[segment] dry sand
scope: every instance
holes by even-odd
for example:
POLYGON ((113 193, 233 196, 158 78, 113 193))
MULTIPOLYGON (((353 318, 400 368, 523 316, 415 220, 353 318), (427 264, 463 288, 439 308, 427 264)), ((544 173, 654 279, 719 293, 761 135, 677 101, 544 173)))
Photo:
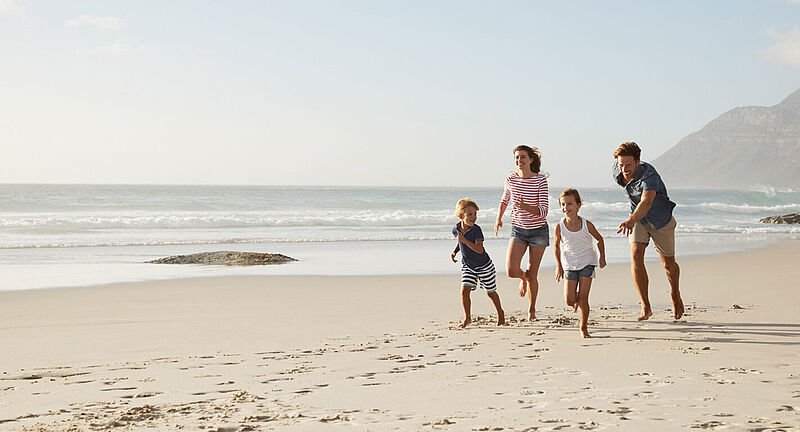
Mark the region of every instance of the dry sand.
POLYGON ((798 430, 800 424, 800 328, 797 317, 800 243, 784 243, 753 251, 707 256, 679 257, 687 316, 678 322, 672 321, 665 275, 657 262, 648 263, 655 316, 648 322, 637 322, 638 302, 625 264, 602 269, 592 288, 591 339, 581 340, 573 310, 563 305, 562 288, 553 281, 551 269, 542 269, 538 322, 522 321, 526 303, 517 296, 515 282, 500 276, 499 291, 510 325, 496 327, 490 302, 480 291, 473 293, 473 325, 462 331, 456 327, 461 317, 457 264, 451 277, 234 277, 176 280, 91 287, 0 293, 0 431, 179 430, 243 431, 254 430, 541 430, 798 430))

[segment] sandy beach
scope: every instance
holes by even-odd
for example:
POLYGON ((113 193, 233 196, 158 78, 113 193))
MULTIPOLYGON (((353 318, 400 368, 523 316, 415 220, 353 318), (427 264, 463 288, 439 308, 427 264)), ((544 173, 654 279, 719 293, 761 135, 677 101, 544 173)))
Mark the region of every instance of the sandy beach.
POLYGON ((554 282, 551 269, 542 269, 537 322, 522 320, 527 303, 518 297, 513 280, 500 276, 498 289, 509 323, 498 328, 490 302, 481 291, 473 293, 473 325, 464 330, 456 328, 461 316, 458 269, 448 276, 408 276, 316 277, 294 276, 213 277, 73 288, 0 292, 0 431, 171 430, 251 431, 270 430, 517 430, 734 430, 767 431, 794 430, 800 427, 800 322, 796 319, 799 243, 789 241, 753 251, 679 258, 687 315, 678 322, 672 321, 666 278, 658 262, 648 262, 655 315, 648 322, 637 322, 639 307, 627 265, 612 265, 600 271, 591 291, 590 339, 580 339, 575 313, 563 304, 561 285, 554 282))

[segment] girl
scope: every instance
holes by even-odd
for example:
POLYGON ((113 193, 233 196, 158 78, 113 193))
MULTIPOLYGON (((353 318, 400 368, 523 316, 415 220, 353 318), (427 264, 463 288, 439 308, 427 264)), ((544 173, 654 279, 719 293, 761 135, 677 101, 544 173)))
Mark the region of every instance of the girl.
POLYGON ((572 306, 575 312, 580 307, 580 329, 584 338, 591 337, 588 332, 587 324, 589 312, 588 298, 592 280, 595 275, 595 266, 603 268, 606 264, 603 238, 591 222, 578 216, 578 212, 581 206, 581 199, 577 189, 569 188, 562 191, 559 197, 560 208, 565 217, 556 225, 554 253, 557 265, 555 278, 558 283, 565 276, 565 301, 568 306, 572 306), (599 260, 592 244, 592 237, 596 240, 600 255, 599 260))
POLYGON ((506 177, 503 193, 494 229, 495 236, 503 225, 502 217, 509 203, 512 205, 511 216, 512 228, 506 262, 506 270, 509 277, 520 279, 519 293, 522 298, 527 292, 529 299, 529 311, 528 318, 531 322, 536 319, 535 312, 535 305, 538 292, 538 271, 545 249, 549 244, 549 229, 545 219, 549 208, 548 184, 546 177, 540 173, 541 153, 537 148, 532 148, 526 145, 520 145, 514 149, 514 157, 517 168, 506 177), (520 263, 527 250, 529 254, 528 269, 523 273, 520 263))

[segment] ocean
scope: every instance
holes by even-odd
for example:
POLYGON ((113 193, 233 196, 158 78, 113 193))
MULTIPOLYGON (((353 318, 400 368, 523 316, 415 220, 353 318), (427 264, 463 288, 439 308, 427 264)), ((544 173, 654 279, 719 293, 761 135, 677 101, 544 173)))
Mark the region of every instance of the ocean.
MULTIPOLYGON (((477 220, 487 238, 485 246, 500 270, 503 266, 511 223, 508 214, 497 238, 492 232, 502 188, 187 186, 113 185, 0 185, 0 290, 47 288, 184 277, 257 274, 306 275, 457 274, 460 268, 448 258, 455 244, 449 232, 458 220, 452 213, 457 199, 469 196, 481 207, 477 220), (217 250, 228 250, 282 253, 300 260, 291 264, 264 267, 180 266, 147 264, 143 262, 166 256, 217 250)), ((744 191, 697 190, 670 190, 670 196, 676 203, 678 259, 681 255, 741 251, 773 242, 800 239, 800 226, 760 224, 761 217, 800 212, 800 191, 765 189, 744 191)), ((609 263, 627 261, 628 241, 615 230, 628 215, 629 204, 620 188, 581 188, 584 204, 579 214, 594 222, 605 238, 609 263)), ((561 188, 552 187, 549 220, 551 226, 561 218, 556 199, 561 188)), ((551 249, 544 255, 543 268, 554 265, 551 249)), ((648 259, 658 258, 650 247, 648 259)))

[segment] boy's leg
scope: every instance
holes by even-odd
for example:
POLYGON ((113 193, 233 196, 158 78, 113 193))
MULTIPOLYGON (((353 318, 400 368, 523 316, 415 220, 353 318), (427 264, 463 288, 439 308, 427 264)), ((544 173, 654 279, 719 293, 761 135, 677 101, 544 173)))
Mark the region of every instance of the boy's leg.
POLYGON ((464 310, 465 316, 464 321, 459 325, 460 329, 465 327, 471 323, 471 301, 470 296, 472 287, 463 284, 461 292, 462 305, 464 310))
POLYGON ((499 296, 496 291, 487 294, 489 298, 490 298, 496 309, 498 317, 497 325, 505 325, 505 319, 504 312, 502 308, 499 296))
POLYGON ((586 277, 580 277, 579 282, 578 307, 580 308, 580 326, 581 332, 584 338, 587 338, 591 337, 588 332, 588 319, 590 308, 588 299, 592 280, 592 278, 586 277))
POLYGON ((564 289, 565 301, 568 306, 572 307, 577 311, 578 292, 577 294, 578 281, 564 278, 564 289))
POLYGON ((645 265, 644 258, 648 243, 633 242, 630 244, 631 252, 631 271, 633 280, 638 293, 639 293, 642 305, 642 313, 638 320, 646 320, 650 318, 652 314, 648 291, 649 281, 645 265))
POLYGON ((522 270, 520 264, 527 249, 527 245, 515 241, 511 239, 508 247, 506 261, 506 270, 508 277, 521 279, 519 287, 519 293, 521 297, 524 297, 528 288, 528 283, 525 274, 522 270))
POLYGON ((529 267, 525 274, 528 284, 529 306, 529 320, 532 321, 536 320, 535 311, 535 306, 538 293, 538 272, 541 261, 544 254, 545 248, 539 248, 529 247, 529 267))

